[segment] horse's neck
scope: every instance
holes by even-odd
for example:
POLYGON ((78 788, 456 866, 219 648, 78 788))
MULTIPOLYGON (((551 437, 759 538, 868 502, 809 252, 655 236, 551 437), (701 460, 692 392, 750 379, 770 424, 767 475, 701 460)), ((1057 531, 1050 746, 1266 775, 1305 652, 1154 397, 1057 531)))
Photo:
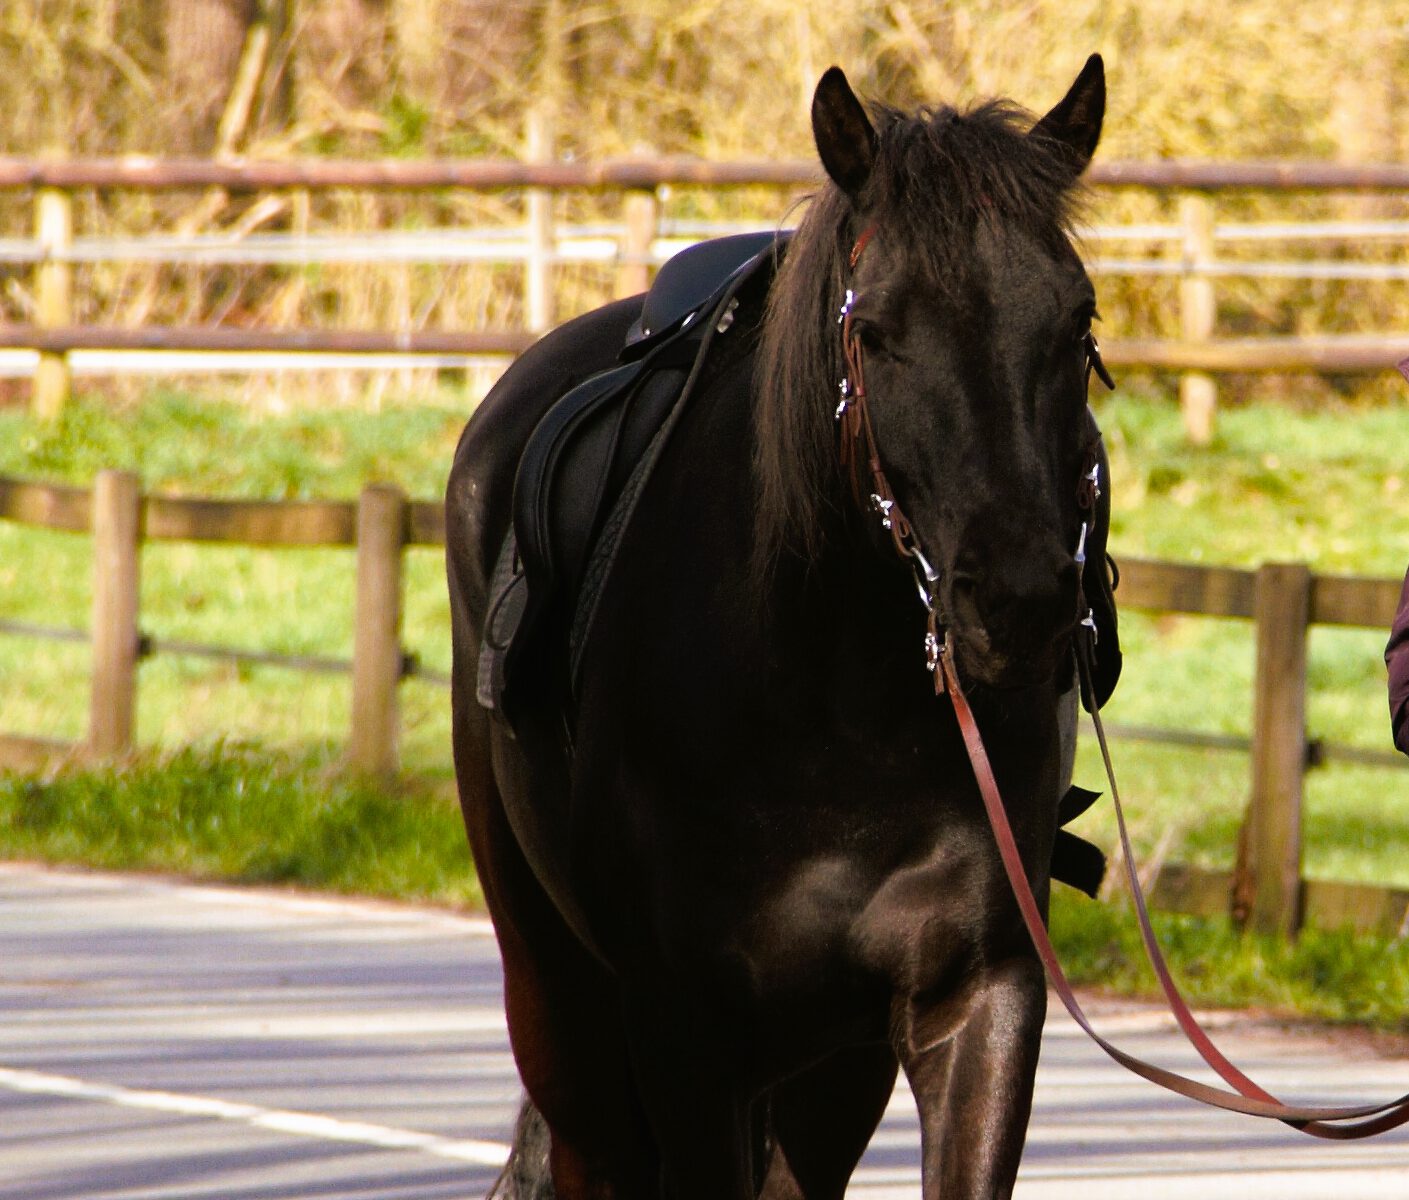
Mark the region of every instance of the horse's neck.
POLYGON ((832 507, 827 514, 827 528, 820 542, 820 554, 808 561, 784 554, 771 578, 763 610, 767 624, 767 640, 775 647, 784 671, 793 678, 808 679, 810 687, 852 686, 859 677, 881 670, 903 658, 907 668, 923 664, 924 615, 908 573, 895 555, 884 555, 877 539, 869 537, 861 514, 832 507))

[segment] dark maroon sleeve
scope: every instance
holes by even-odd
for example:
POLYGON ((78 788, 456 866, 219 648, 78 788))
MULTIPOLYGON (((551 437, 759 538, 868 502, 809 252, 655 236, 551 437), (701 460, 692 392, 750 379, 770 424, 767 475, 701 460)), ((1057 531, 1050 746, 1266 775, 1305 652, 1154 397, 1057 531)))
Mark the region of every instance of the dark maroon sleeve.
POLYGON ((1397 748, 1409 755, 1409 574, 1407 574, 1385 653, 1385 659, 1388 670, 1388 695, 1394 741, 1397 748))

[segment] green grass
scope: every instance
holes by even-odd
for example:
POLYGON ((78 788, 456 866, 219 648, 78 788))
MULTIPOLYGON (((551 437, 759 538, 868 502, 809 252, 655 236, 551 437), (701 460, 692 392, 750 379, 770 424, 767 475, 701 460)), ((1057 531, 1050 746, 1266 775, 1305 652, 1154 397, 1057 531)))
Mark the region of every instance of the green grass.
MULTIPOLYGON (((1152 925, 1183 994, 1191 1004, 1213 1007, 1253 1007, 1335 1023, 1355 1023, 1399 1034, 1409 1033, 1409 941, 1336 930, 1305 929, 1295 942, 1237 931, 1226 921, 1155 912, 1152 925)), ((1054 943, 1072 982, 1128 995, 1157 996, 1159 990, 1145 957, 1135 919, 1125 904, 1097 904, 1060 889, 1053 899, 1052 930, 1054 943)))
POLYGON ((348 407, 315 408, 289 413, 252 414, 239 402, 159 388, 139 404, 110 404, 93 395, 70 405, 54 425, 37 424, 21 409, 0 410, 0 472, 86 486, 101 468, 138 471, 149 490, 226 497, 280 499, 353 497, 365 482, 396 482, 417 498, 441 493, 450 457, 469 411, 469 401, 453 389, 379 414, 348 407))
POLYGON ((172 871, 198 878, 297 886, 478 907, 482 904, 457 807, 442 790, 404 779, 394 789, 347 775, 325 756, 311 753, 298 757, 270 752, 268 748, 222 743, 161 756, 145 756, 125 767, 66 772, 40 778, 0 774, 0 843, 8 856, 55 862, 78 862, 107 869, 172 871))
POLYGON ((1305 561, 1320 571, 1401 576, 1409 556, 1409 532, 1401 518, 1409 472, 1409 406, 1331 407, 1309 412, 1272 404, 1231 409, 1220 413, 1214 445, 1203 449, 1190 448, 1183 440, 1177 409, 1166 403, 1119 394, 1101 400, 1097 411, 1111 454, 1114 485, 1113 547, 1118 554, 1251 566, 1264 561, 1305 561))
MULTIPOLYGON (((478 901, 452 793, 446 689, 415 680, 402 687, 404 772, 392 790, 346 777, 335 766, 349 719, 348 678, 160 655, 141 668, 138 761, 125 771, 63 772, 52 778, 0 777, 0 854, 470 904, 478 901)), ((1184 445, 1176 409, 1159 400, 1122 393, 1103 401, 1099 414, 1111 448, 1116 514, 1111 545, 1115 554, 1251 566, 1265 560, 1304 560, 1320 571, 1399 577, 1409 556, 1409 527, 1401 517, 1409 407, 1306 412, 1270 405, 1223 412, 1215 445, 1198 451, 1184 445)), ((81 401, 55 429, 38 427, 19 411, 0 411, 0 474, 87 485, 102 466, 140 470, 148 490, 198 495, 351 498, 369 480, 396 481, 417 499, 438 496, 470 401, 451 390, 371 414, 346 408, 253 417, 236 401, 164 391, 125 409, 81 401)), ((261 550, 157 543, 143 553, 142 626, 157 637, 338 657, 351 654, 353 556, 345 550, 261 550)), ((1294 947, 1237 935, 1223 923, 1160 915, 1159 931, 1197 1003, 1255 1005, 1403 1030, 1409 1007, 1409 951, 1404 943, 1311 930, 1294 947)), ((1247 622, 1121 612, 1126 671, 1107 716, 1113 722, 1246 735, 1251 725, 1252 636, 1247 622)), ((1154 851, 1205 866, 1229 866, 1249 784, 1246 754, 1118 742, 1114 750, 1141 857, 1154 851)), ((1308 776, 1305 867, 1310 876, 1409 886, 1409 770, 1329 765, 1308 776)), ((1381 630, 1316 630, 1311 638, 1309 721, 1314 738, 1375 749, 1389 748, 1381 630)), ((88 538, 0 524, 0 619, 86 628, 91 566, 88 538)), ((85 647, 0 635, 0 730, 77 739, 86 721, 88 662, 85 647)), ((1057 940, 1077 979, 1122 990, 1149 990, 1132 924, 1120 905, 1094 905, 1060 894, 1053 913, 1057 940)), ((409 555, 404 637, 430 668, 448 671, 448 610, 439 551, 409 555)), ((1109 848, 1114 839, 1108 806, 1097 805, 1077 829, 1109 848)), ((1105 790, 1096 754, 1083 746, 1077 782, 1105 790)))
MULTIPOLYGON (((39 427, 19 411, 0 412, 0 474, 86 485, 103 466, 136 470, 148 491, 225 497, 352 499, 367 481, 394 482, 419 499, 438 497, 470 403, 453 393, 377 415, 340 408, 253 419, 236 403, 160 391, 147 403, 123 411, 96 402, 76 403, 55 428, 39 427)), ((141 606, 143 631, 156 638, 283 653, 347 658, 351 656, 354 555, 347 549, 250 549, 182 543, 151 543, 142 554, 141 606)), ((336 743, 348 729, 350 696, 347 676, 297 673, 281 667, 246 666, 205 658, 160 655, 143 665, 139 687, 138 738, 145 747, 162 750, 223 738, 272 743, 288 748, 336 743)), ((0 523, 0 619, 74 629, 87 628, 91 598, 91 552, 89 538, 0 523)), ((78 738, 86 722, 89 653, 85 646, 0 636, 0 730, 36 736, 78 738)), ((442 552, 422 547, 406 555, 405 641, 427 668, 444 673, 450 668, 442 552)), ((402 689, 404 758, 411 770, 446 778, 449 774, 447 697, 444 688, 413 680, 402 689)))
MULTIPOLYGON (((1103 401, 1098 413, 1111 451, 1115 509, 1111 543, 1114 554, 1252 567, 1263 561, 1305 561, 1318 571, 1399 578, 1409 560, 1409 523, 1401 515, 1409 442, 1409 407, 1391 407, 1305 412, 1274 405, 1233 409, 1220 414, 1217 439, 1205 450, 1186 446, 1174 405, 1119 394, 1103 401)), ((1106 714, 1108 722, 1247 736, 1252 724, 1253 637, 1249 622, 1121 612, 1125 673, 1106 714)), ((1115 750, 1117 771, 1131 814, 1138 854, 1160 848, 1171 857, 1206 866, 1230 866, 1249 783, 1247 754, 1119 742, 1115 750)), ((1409 770, 1331 763, 1307 776, 1305 866, 1308 876, 1409 886, 1409 770)), ((1387 630, 1319 629, 1309 639, 1308 733, 1326 742, 1382 751, 1391 750, 1382 655, 1387 630)), ((1107 847, 1115 841, 1108 807, 1101 804, 1085 819, 1082 831, 1107 847)), ((1106 791, 1098 754, 1088 742, 1078 758, 1078 781, 1106 791)))

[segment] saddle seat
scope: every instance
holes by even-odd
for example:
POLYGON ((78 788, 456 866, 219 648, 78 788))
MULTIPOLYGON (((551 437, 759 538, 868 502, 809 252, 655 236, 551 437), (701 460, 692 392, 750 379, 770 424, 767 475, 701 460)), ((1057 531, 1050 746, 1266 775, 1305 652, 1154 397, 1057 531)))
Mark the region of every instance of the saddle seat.
POLYGON ((477 694, 480 704, 514 724, 520 704, 532 694, 562 708, 570 703, 576 656, 591 622, 597 596, 627 520, 714 344, 732 328, 742 300, 759 311, 789 235, 769 232, 715 239, 684 249, 662 266, 614 367, 587 379, 548 408, 524 446, 515 478, 511 525, 491 580, 491 604, 481 647, 477 694))

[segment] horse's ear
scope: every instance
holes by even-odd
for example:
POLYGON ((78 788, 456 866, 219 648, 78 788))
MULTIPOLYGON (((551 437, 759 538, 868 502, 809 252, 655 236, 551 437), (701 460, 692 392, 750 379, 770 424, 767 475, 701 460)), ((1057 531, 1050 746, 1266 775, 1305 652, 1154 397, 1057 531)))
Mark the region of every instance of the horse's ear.
POLYGON ((1074 154, 1077 175, 1085 170, 1095 152, 1101 134, 1106 96, 1103 60, 1099 54, 1092 54, 1065 97, 1033 127, 1032 134, 1065 144, 1074 154))
POLYGON ((831 179, 854 201, 870 176, 876 149, 876 135, 867 115, 840 68, 832 65, 822 76, 814 94, 811 110, 814 139, 823 165, 831 179))

